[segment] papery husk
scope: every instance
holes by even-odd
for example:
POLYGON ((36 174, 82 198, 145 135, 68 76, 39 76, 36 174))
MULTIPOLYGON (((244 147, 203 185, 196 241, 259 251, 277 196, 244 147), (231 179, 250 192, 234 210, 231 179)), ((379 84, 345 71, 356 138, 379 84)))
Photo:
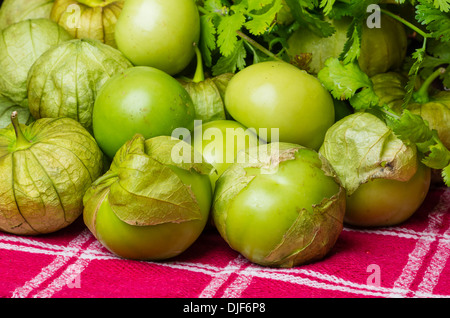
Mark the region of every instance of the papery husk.
POLYGON ((44 18, 49 19, 51 10, 53 6, 54 0, 3 0, 0 10, 0 30, 1 30, 12 24, 25 20, 29 19, 33 19, 44 18))
POLYGON ((406 87, 408 79, 403 75, 399 73, 395 72, 389 72, 385 73, 381 73, 373 76, 371 79, 373 85, 373 89, 375 93, 379 99, 379 106, 387 105, 396 112, 401 113, 403 108, 404 100, 406 93, 406 87))
POLYGON ((94 139, 78 122, 68 118, 44 119, 38 120, 27 126, 19 124, 24 137, 32 142, 19 141, 15 134, 14 126, 11 125, 4 129, 0 129, 0 177, 2 181, 0 185, 0 230, 18 235, 37 235, 55 232, 73 223, 81 214, 83 210, 83 195, 94 180, 101 175, 102 167, 102 153, 94 139))
POLYGON ((18 114, 18 121, 23 124, 29 125, 35 119, 32 117, 28 108, 17 105, 13 102, 5 97, 0 95, 0 128, 5 128, 11 124, 11 113, 15 110, 18 114))
MULTIPOLYGON (((361 40, 361 53, 358 59, 358 63, 362 71, 366 73, 369 77, 392 70, 398 69, 402 64, 406 56, 407 50, 407 37, 405 29, 401 23, 386 15, 381 15, 381 28, 369 28, 365 23, 363 26, 361 40)), ((317 74, 325 65, 326 60, 331 57, 339 57, 343 51, 347 38, 347 32, 352 20, 348 17, 332 20, 327 17, 326 21, 331 23, 336 30, 330 37, 320 37, 313 32, 305 28, 299 28, 292 34, 288 40, 289 47, 287 52, 291 60, 295 61, 297 56, 301 56, 304 54, 311 54, 311 60, 306 69, 309 73, 317 74)))
POLYGON ((115 156, 108 172, 94 182, 84 195, 84 221, 92 233, 96 236, 96 216, 101 203, 108 197, 110 207, 118 218, 125 223, 135 226, 149 226, 167 223, 180 223, 201 219, 202 215, 196 198, 191 188, 185 185, 171 167, 173 166, 181 169, 207 175, 213 170, 212 166, 207 163, 194 163, 193 158, 193 147, 183 141, 166 136, 155 137, 147 140, 140 134, 136 134, 134 138, 121 147, 115 156), (191 162, 182 162, 178 163, 172 160, 171 150, 181 143, 186 152, 186 161, 190 158, 191 162))
POLYGON ((115 26, 124 5, 124 1, 86 1, 64 0, 55 0, 50 16, 51 19, 63 27, 75 38, 83 39, 84 38, 95 39, 116 48, 115 35, 115 26))
MULTIPOLYGON (((324 258, 330 251, 335 244, 343 228, 343 221, 345 210, 345 189, 339 185, 339 191, 332 197, 323 199, 323 201, 309 208, 298 208, 298 216, 287 232, 283 236, 275 248, 262 258, 252 259, 251 261, 263 266, 288 268, 313 262, 324 258)), ((308 149, 298 145, 286 143, 273 143, 263 146, 268 151, 263 151, 256 156, 254 150, 260 148, 260 146, 240 152, 235 160, 242 163, 232 165, 222 174, 217 183, 212 212, 216 228, 227 243, 232 247, 226 230, 227 210, 233 201, 257 176, 248 173, 249 169, 262 169, 263 173, 274 173, 285 161, 296 160, 296 154, 299 149, 308 149)), ((325 158, 318 154, 322 164, 321 168, 325 175, 334 179, 338 185, 340 180, 325 158)))
POLYGON ((338 193, 333 197, 324 199, 319 205, 314 205, 312 213, 306 209, 301 209, 295 222, 284 236, 280 243, 265 259, 261 265, 270 266, 277 266, 289 268, 303 264, 309 263, 323 259, 330 251, 334 246, 342 231, 343 227, 343 219, 345 212, 346 201, 344 188, 341 187, 338 193))
POLYGON ((348 116, 334 125, 328 130, 323 144, 319 151, 330 163, 349 196, 361 185, 373 179, 379 178, 402 181, 408 181, 417 172, 417 151, 415 147, 404 144, 381 119, 369 113, 359 112, 348 116))
POLYGON ((446 91, 442 91, 430 97, 429 101, 425 103, 411 103, 408 107, 411 113, 419 115, 428 122, 430 128, 436 130, 438 134, 439 138, 446 147, 450 150, 450 92, 446 91))
POLYGON ((225 90, 230 80, 234 75, 233 73, 225 73, 218 76, 204 79, 203 81, 198 82, 190 81, 192 80, 177 79, 187 91, 193 100, 196 114, 196 119, 200 120, 204 123, 216 120, 223 120, 227 119, 227 114, 224 101, 225 90))
POLYGON ((11 25, 0 32, 0 69, 2 73, 0 77, 0 94, 8 98, 16 104, 24 107, 28 107, 27 92, 27 76, 30 69, 37 59, 48 50, 72 38, 64 29, 51 20, 42 18, 42 19, 25 20, 11 25))
POLYGON ((96 97, 99 91, 108 79, 132 66, 131 62, 119 51, 97 40, 87 39, 75 39, 63 43, 46 51, 42 56, 38 58, 30 70, 28 76, 28 101, 31 114, 36 119, 47 117, 52 118, 63 116, 77 120, 92 133, 92 112, 96 97))

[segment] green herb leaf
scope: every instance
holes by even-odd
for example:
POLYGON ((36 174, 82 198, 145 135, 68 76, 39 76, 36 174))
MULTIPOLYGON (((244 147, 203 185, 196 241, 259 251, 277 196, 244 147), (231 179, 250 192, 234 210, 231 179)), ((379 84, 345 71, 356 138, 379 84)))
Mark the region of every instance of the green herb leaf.
POLYGON ((237 69, 241 70, 247 65, 245 60, 247 53, 245 49, 243 40, 238 40, 235 48, 230 55, 226 56, 221 56, 217 62, 212 68, 213 74, 215 76, 229 72, 234 73, 237 69))
POLYGON ((431 36, 436 39, 446 42, 450 41, 450 14, 448 13, 450 6, 449 1, 442 0, 438 1, 434 1, 434 5, 428 1, 422 0, 416 7, 416 17, 417 21, 423 25, 425 25, 427 30, 431 32, 431 36))
POLYGON ((318 78, 326 88, 330 91, 334 98, 341 100, 349 100, 353 107, 357 110, 366 109, 378 105, 378 98, 373 89, 372 83, 368 75, 364 73, 356 62, 345 64, 336 58, 330 58, 325 62, 325 66, 318 74, 318 78))

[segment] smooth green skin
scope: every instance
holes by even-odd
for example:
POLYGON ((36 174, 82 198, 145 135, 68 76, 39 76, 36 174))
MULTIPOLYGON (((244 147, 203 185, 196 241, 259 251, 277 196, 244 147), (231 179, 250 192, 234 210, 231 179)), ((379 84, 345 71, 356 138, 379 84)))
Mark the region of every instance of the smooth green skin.
POLYGON ((115 35, 117 46, 130 60, 135 65, 153 66, 172 75, 179 73, 188 66, 195 54, 193 44, 199 42, 200 34, 200 20, 198 10, 193 0, 126 0, 120 16, 116 24, 115 35))
POLYGON ((166 73, 154 68, 141 66, 130 68, 119 74, 109 79, 101 89, 96 99, 93 110, 93 129, 94 135, 100 147, 109 158, 113 158, 118 149, 138 132, 147 139, 163 135, 170 136, 175 128, 183 127, 193 129, 195 110, 190 96, 180 83, 166 73))
POLYGON ((279 128, 279 141, 297 144, 318 150, 323 142, 327 130, 334 123, 335 115, 333 99, 329 93, 315 77, 285 62, 270 61, 251 65, 236 74, 230 81, 225 94, 225 106, 231 116, 245 126, 255 128, 258 132, 260 128, 268 128, 268 141, 275 141, 270 134, 271 128, 279 128))
POLYGON ((366 227, 391 226, 400 224, 410 218, 417 210, 423 202, 428 192, 431 178, 431 170, 422 164, 420 164, 416 173, 409 181, 403 182, 395 180, 379 179, 375 179, 361 185, 351 196, 347 196, 347 202, 344 222, 350 225, 366 227))
POLYGON ((227 210, 227 215, 225 227, 226 235, 232 248, 238 251, 252 262, 258 263, 268 255, 281 241, 284 235, 295 221, 299 210, 304 208, 311 212, 313 204, 318 204, 325 198, 330 198, 339 192, 339 186, 332 177, 326 176, 320 167, 322 163, 315 152, 309 149, 302 149, 296 154, 297 159, 286 161, 281 163, 277 172, 273 174, 262 174, 260 169, 248 169, 249 174, 257 176, 235 197, 227 210))
POLYGON ((217 171, 210 175, 211 184, 214 191, 216 181, 222 174, 234 161, 227 160, 227 156, 235 158, 239 151, 247 149, 250 146, 257 146, 259 142, 258 137, 250 132, 246 132, 247 128, 241 124, 233 120, 219 120, 215 121, 212 121, 195 128, 194 134, 200 133, 200 127, 204 135, 200 136, 194 135, 194 149, 202 154, 204 159, 214 167, 217 171), (222 147, 219 148, 219 141, 215 142, 215 136, 219 136, 219 132, 223 137, 222 147), (234 147, 230 150, 232 139, 230 138, 234 138, 234 147), (238 140, 246 140, 241 144, 238 140), (231 132, 227 134, 227 128, 231 132), (213 136, 208 135, 213 133, 213 136))
POLYGON ((190 247, 201 234, 207 222, 212 201, 212 193, 210 183, 208 176, 199 174, 195 172, 191 172, 172 166, 172 170, 175 172, 185 185, 190 186, 199 204, 202 219, 180 223, 169 223, 151 226, 134 226, 121 221, 114 213, 111 208, 107 196, 103 201, 97 213, 95 227, 97 239, 107 248, 115 254, 121 257, 129 259, 146 260, 162 260, 174 257, 180 254, 190 247))

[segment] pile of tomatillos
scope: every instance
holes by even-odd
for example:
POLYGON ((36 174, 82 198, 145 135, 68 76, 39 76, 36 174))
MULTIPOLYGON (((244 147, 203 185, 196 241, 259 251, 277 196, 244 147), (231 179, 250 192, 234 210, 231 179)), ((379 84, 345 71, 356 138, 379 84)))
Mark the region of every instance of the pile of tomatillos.
POLYGON ((450 157, 450 78, 448 71, 450 7, 431 1, 371 1, 133 0, 120 1, 96 0, 4 0, 0 9, 0 231, 20 235, 41 235, 62 231, 80 217, 95 237, 111 252, 123 258, 142 260, 166 260, 185 252, 205 230, 217 231, 230 247, 254 263, 265 266, 291 267, 323 259, 335 245, 344 225, 367 228, 394 226, 405 222, 420 208, 431 186, 447 186, 450 157))

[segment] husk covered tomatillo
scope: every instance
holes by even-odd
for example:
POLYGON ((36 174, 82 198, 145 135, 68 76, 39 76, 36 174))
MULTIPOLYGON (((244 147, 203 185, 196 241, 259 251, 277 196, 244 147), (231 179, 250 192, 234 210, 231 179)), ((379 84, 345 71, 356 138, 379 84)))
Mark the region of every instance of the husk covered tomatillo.
POLYGON ((16 111, 11 115, 12 125, 0 130, 0 200, 0 230, 18 235, 36 235, 54 232, 68 226, 80 216, 83 210, 83 195, 94 180, 98 178, 102 171, 102 154, 93 137, 77 122, 69 118, 48 118, 40 119, 27 126, 19 124, 16 111))
POLYGON ((434 90, 433 94, 431 91, 430 86, 440 75, 445 73, 445 68, 439 68, 431 74, 422 84, 420 88, 413 94, 413 102, 407 107, 411 112, 419 115, 428 122, 430 128, 437 131, 439 138, 446 147, 450 150, 450 92, 446 91, 434 90))
MULTIPOLYGON (((415 91, 410 102, 406 107, 411 113, 419 115, 428 123, 430 128, 436 130, 440 139, 445 146, 450 150, 450 92, 446 91, 442 91, 431 86, 436 79, 445 72, 445 68, 438 68, 421 83, 419 88, 415 91)), ((402 112, 404 105, 406 93, 407 78, 399 73, 391 72, 374 75, 371 79, 374 91, 378 97, 380 106, 385 104, 398 113, 402 112)))
POLYGON ((50 18, 66 29, 74 38, 84 38, 95 39, 111 46, 116 47, 114 34, 115 29, 115 25, 123 7, 124 1, 106 0, 86 0, 82 1, 68 0, 55 0, 53 7, 51 11, 50 18))
POLYGON ((415 213, 425 198, 430 185, 430 169, 422 164, 419 160, 416 147, 405 143, 396 136, 383 120, 372 114, 364 112, 357 112, 342 119, 328 130, 320 152, 328 161, 341 181, 347 195, 347 204, 344 222, 351 225, 368 227, 397 225, 405 221, 415 213))
POLYGON ((10 25, 28 19, 49 18, 51 10, 52 9, 54 0, 3 0, 0 10, 0 30, 5 28, 10 25))
POLYGON ((92 112, 97 94, 108 79, 133 65, 125 58, 121 52, 97 40, 87 39, 72 39, 48 50, 34 63, 28 75, 28 97, 30 112, 35 119, 47 117, 53 118, 63 116, 78 120, 87 130, 92 131, 92 112))
POLYGON ((27 76, 30 69, 37 59, 48 50, 72 38, 65 30, 54 22, 48 19, 37 19, 25 20, 11 25, 0 32, 0 68, 1 72, 0 81, 0 94, 8 98, 17 104, 22 106, 27 107, 28 103, 27 98, 27 76))
POLYGON ((204 123, 217 120, 224 120, 228 118, 224 102, 224 95, 229 82, 234 75, 234 73, 226 73, 213 77, 205 77, 203 65, 202 56, 198 47, 195 47, 197 62, 196 70, 193 78, 178 77, 177 79, 187 91, 192 99, 194 106, 197 120, 200 120, 204 123))
POLYGON ((232 249, 236 250, 252 262, 263 266, 278 267, 292 267, 323 259, 334 246, 342 230, 345 207, 345 191, 326 160, 314 150, 293 144, 285 143, 272 143, 248 149, 238 154, 236 161, 221 175, 216 184, 212 213, 214 223, 220 234, 232 249))
POLYGON ((146 139, 137 133, 133 138, 121 147, 116 154, 108 171, 93 183, 84 196, 84 222, 98 240, 113 253, 123 258, 147 260, 160 260, 174 257, 185 251, 201 234, 208 219, 211 203, 211 185, 208 175, 214 170, 211 165, 201 160, 197 164, 194 160, 194 148, 185 142, 168 136, 162 136, 146 139))
MULTIPOLYGON (((402 64, 405 58, 407 51, 407 36, 403 25, 389 16, 381 15, 381 28, 370 28, 364 23, 361 38, 361 52, 358 59, 359 67, 369 76, 371 76, 399 68, 402 64)), ((329 37, 321 37, 309 30, 301 28, 294 32, 288 40, 289 47, 287 51, 291 60, 295 60, 305 54, 310 55, 311 59, 307 67, 308 72, 316 74, 323 68, 327 59, 331 57, 339 57, 343 51, 347 38, 347 32, 352 19, 344 18, 337 20, 329 20, 337 31, 329 37)))

